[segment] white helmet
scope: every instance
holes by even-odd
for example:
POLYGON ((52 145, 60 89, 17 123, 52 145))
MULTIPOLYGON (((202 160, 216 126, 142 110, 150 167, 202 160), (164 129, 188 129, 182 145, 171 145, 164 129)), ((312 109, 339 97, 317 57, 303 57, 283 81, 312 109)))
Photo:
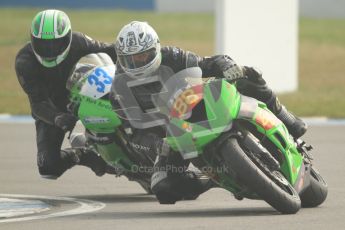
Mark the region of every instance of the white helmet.
POLYGON ((148 75, 157 70, 161 63, 161 54, 160 50, 161 48, 159 39, 157 34, 153 28, 146 22, 132 21, 132 22, 124 26, 119 33, 117 37, 115 45, 119 63, 125 72, 140 77, 148 75))

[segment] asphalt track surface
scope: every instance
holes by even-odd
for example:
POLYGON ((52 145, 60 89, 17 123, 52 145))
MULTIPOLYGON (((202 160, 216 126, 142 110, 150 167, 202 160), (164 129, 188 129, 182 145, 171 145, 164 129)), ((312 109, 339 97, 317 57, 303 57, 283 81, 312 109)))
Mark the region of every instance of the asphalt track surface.
MULTIPOLYGON (((329 185, 329 193, 326 202, 318 208, 302 209, 295 215, 281 215, 274 210, 264 202, 247 200, 238 201, 227 191, 220 189, 213 189, 202 195, 196 201, 183 201, 173 205, 160 205, 153 196, 147 195, 138 185, 123 178, 118 178, 108 175, 101 177, 97 177, 87 168, 80 166, 74 167, 57 180, 53 181, 40 178, 36 166, 36 157, 35 134, 33 124, 0 124, 0 137, 1 155, 0 162, 0 194, 47 196, 56 199, 86 200, 101 205, 97 211, 74 215, 65 215, 18 222, 4 222, 12 218, 0 218, 0 230, 7 230, 48 230, 57 230, 66 229, 70 230, 95 229, 195 229, 280 229, 345 229, 345 125, 333 125, 311 126, 304 139, 313 145, 315 149, 314 154, 316 165, 329 185)), ((72 209, 78 206, 77 202, 42 200, 53 207, 49 213, 72 209)))

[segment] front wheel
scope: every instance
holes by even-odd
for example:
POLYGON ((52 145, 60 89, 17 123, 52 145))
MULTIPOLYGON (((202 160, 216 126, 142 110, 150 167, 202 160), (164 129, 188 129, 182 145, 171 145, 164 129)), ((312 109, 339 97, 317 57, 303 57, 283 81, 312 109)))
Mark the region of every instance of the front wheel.
POLYGON ((310 184, 306 189, 300 196, 302 203, 302 207, 306 207, 308 208, 315 207, 319 205, 324 202, 327 196, 328 192, 328 187, 326 183, 320 174, 315 168, 311 167, 310 176, 310 184))
POLYGON ((280 172, 276 171, 270 173, 270 175, 266 175, 268 173, 261 169, 254 163, 252 159, 248 157, 244 150, 240 147, 238 140, 232 137, 225 141, 220 150, 222 157, 225 161, 225 164, 229 167, 238 183, 253 192, 254 192, 278 211, 284 214, 293 214, 298 212, 301 207, 301 202, 298 194, 295 190, 280 172))

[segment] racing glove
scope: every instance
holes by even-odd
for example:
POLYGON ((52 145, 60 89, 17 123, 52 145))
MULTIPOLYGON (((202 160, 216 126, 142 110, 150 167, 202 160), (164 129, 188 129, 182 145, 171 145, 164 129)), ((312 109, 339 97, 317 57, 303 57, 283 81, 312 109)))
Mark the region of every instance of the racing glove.
POLYGON ((224 78, 231 82, 235 81, 239 79, 245 78, 244 74, 243 73, 242 67, 236 64, 229 56, 225 55, 220 55, 213 61, 215 61, 215 65, 222 71, 224 78))
POLYGON ((54 122, 57 127, 61 128, 64 132, 71 131, 74 127, 78 119, 73 115, 68 113, 59 113, 55 118, 54 122))

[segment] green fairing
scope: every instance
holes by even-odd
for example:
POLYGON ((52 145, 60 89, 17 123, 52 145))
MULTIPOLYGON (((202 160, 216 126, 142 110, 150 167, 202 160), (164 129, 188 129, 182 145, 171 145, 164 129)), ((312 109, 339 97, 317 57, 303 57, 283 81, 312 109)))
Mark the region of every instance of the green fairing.
POLYGON ((87 129, 94 132, 107 133, 113 133, 116 127, 117 127, 122 123, 114 111, 112 111, 112 107, 109 100, 104 100, 100 99, 96 100, 85 96, 81 96, 81 101, 78 113, 79 118, 85 127, 87 129))
POLYGON ((96 147, 97 151, 107 163, 117 168, 119 168, 130 171, 132 168, 133 163, 132 163, 122 151, 122 150, 117 144, 113 143, 106 145, 97 144, 96 147))
MULTIPOLYGON (((298 177, 299 172, 303 161, 303 158, 296 148, 294 141, 289 134, 287 128, 282 122, 267 131, 256 122, 256 117, 258 112, 257 110, 251 122, 253 124, 257 127, 257 130, 268 137, 270 141, 274 143, 275 146, 277 146, 283 155, 285 160, 281 166, 281 169, 284 175, 292 185, 294 185, 298 177), (280 136, 286 144, 285 149, 279 140, 276 135, 280 136)), ((259 103, 258 110, 264 109, 265 110, 274 116, 264 103, 259 103)))
POLYGON ((85 128, 93 132, 98 133, 111 133, 115 132, 116 128, 121 125, 121 121, 117 115, 112 109, 111 102, 107 99, 100 98, 98 99, 94 99, 87 96, 81 95, 80 91, 82 87, 87 82, 88 76, 93 70, 80 79, 74 83, 71 89, 71 93, 70 100, 79 105, 78 112, 78 117, 83 124, 85 128))
MULTIPOLYGON (((238 119, 239 112, 241 105, 241 97, 236 88, 224 80, 222 80, 219 97, 217 101, 212 94, 211 84, 209 83, 204 85, 204 99, 207 117, 210 129, 196 123, 192 123, 176 118, 171 119, 171 123, 169 127, 173 127, 179 135, 174 135, 174 132, 168 132, 167 140, 169 144, 175 151, 179 151, 186 158, 190 158, 199 157, 210 166, 214 169, 217 167, 217 162, 211 162, 215 159, 207 159, 203 153, 205 146, 214 140, 231 125, 234 119, 238 119)), ((303 160, 303 158, 296 148, 294 142, 290 136, 284 124, 280 122, 279 124, 266 131, 261 125, 256 122, 256 116, 258 111, 253 111, 254 116, 249 121, 257 127, 258 131, 267 136, 280 150, 286 160, 282 163, 281 168, 282 172, 292 185, 294 185, 298 177, 303 160), (280 135, 286 144, 285 149, 275 135, 280 135)), ((209 176, 216 180, 222 187, 236 194, 243 189, 226 173, 222 171, 209 174, 209 176)), ((257 110, 265 110, 275 117, 267 108, 264 103, 259 103, 257 110)), ((254 198, 256 194, 246 194, 254 198)))
MULTIPOLYGON (((85 128, 93 133, 102 134, 110 134, 115 135, 117 127, 121 125, 121 121, 117 115, 112 109, 110 101, 102 98, 98 99, 94 99, 80 94, 80 90, 82 85, 86 83, 87 77, 86 76, 73 86, 71 90, 71 95, 70 99, 77 104, 79 104, 78 112, 78 116, 85 128)), ((130 171, 132 168, 133 163, 116 143, 109 144, 94 144, 94 147, 106 162, 117 168, 118 168, 130 171)))
POLYGON ((218 89, 213 89, 221 92, 220 98, 216 99, 214 98, 211 91, 211 84, 204 84, 204 100, 206 107, 207 118, 210 129, 197 123, 191 123, 180 119, 174 118, 171 121, 172 124, 180 128, 184 132, 183 135, 177 136, 167 136, 167 140, 173 149, 184 153, 197 152, 201 155, 203 147, 215 139, 227 128, 231 125, 232 120, 236 118, 240 107, 240 96, 235 87, 227 82, 223 80, 218 89), (189 128, 183 129, 187 122, 189 128))

